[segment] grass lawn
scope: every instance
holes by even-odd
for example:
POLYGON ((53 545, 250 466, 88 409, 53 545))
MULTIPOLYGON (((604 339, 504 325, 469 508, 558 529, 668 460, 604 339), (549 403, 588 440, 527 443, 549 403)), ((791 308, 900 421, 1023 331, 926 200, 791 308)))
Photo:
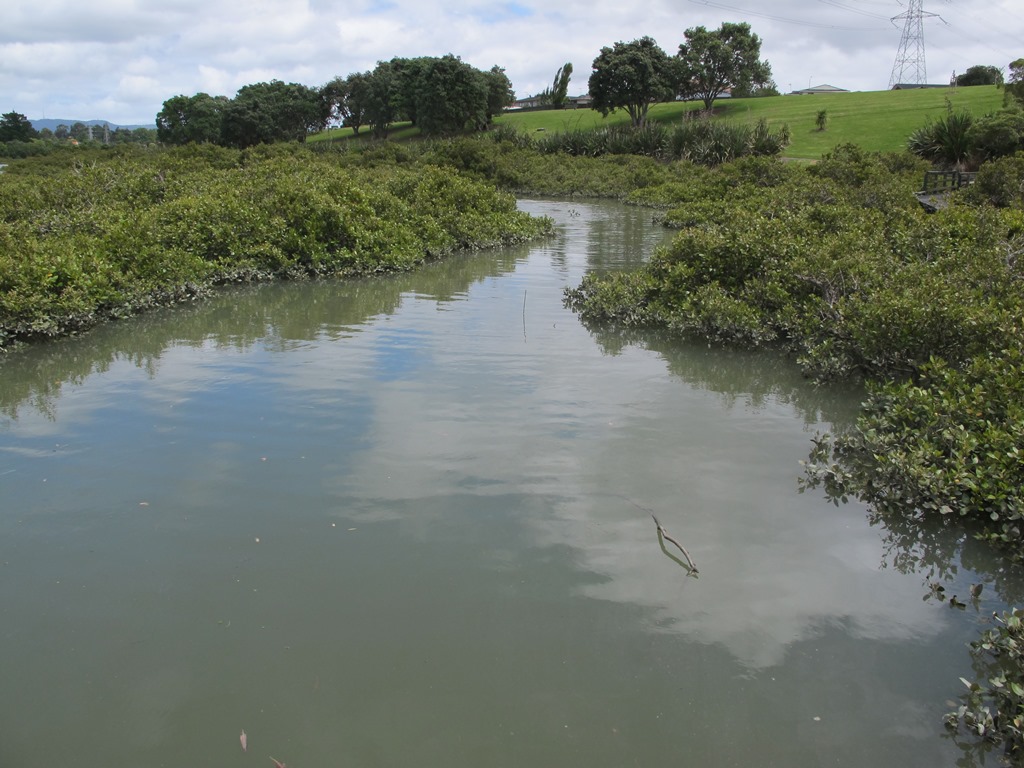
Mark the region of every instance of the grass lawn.
MULTIPOLYGON (((947 88, 770 97, 751 99, 722 99, 715 102, 715 119, 733 119, 744 122, 754 122, 763 117, 773 125, 787 123, 791 132, 791 145, 782 153, 785 158, 816 159, 839 144, 854 143, 869 151, 900 151, 913 131, 946 112, 948 102, 954 110, 964 109, 976 116, 999 110, 1002 105, 1003 91, 993 86, 976 86, 967 88, 947 88), (828 128, 819 132, 816 127, 817 113, 824 108, 828 113, 828 128)), ((496 123, 516 126, 527 132, 582 129, 628 122, 628 116, 621 110, 604 119, 592 109, 507 113, 497 118, 496 123)), ((655 104, 650 111, 649 119, 668 124, 675 122, 685 113, 702 109, 701 102, 655 104)))
MULTIPOLYGON (((715 118, 751 122, 764 118, 774 127, 786 123, 791 130, 791 144, 782 152, 783 158, 815 160, 839 144, 854 143, 869 151, 900 151, 913 131, 945 112, 948 106, 980 116, 1002 108, 1003 91, 993 86, 970 87, 840 93, 799 96, 791 95, 750 99, 722 99, 715 102, 715 118), (819 131, 816 126, 818 111, 828 110, 827 130, 819 131)), ((620 110, 605 118, 593 109, 575 109, 504 113, 495 120, 495 124, 513 126, 530 135, 539 131, 556 132, 628 123, 628 114, 620 110)), ((670 125, 687 113, 700 111, 701 102, 674 102, 651 106, 649 119, 670 125)), ((353 140, 351 129, 334 129, 311 137, 308 141, 353 140)), ((402 140, 418 136, 419 130, 407 123, 393 125, 389 139, 402 140)), ((365 128, 359 140, 370 137, 365 128)))

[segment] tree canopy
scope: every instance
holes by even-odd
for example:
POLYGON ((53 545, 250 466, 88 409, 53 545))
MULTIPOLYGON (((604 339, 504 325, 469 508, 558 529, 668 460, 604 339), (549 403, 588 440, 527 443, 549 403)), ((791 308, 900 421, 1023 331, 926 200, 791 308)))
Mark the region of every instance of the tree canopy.
POLYGON ((303 141, 310 132, 322 130, 330 118, 333 101, 320 89, 274 80, 268 83, 258 83, 242 87, 233 99, 201 93, 191 96, 179 95, 166 100, 156 118, 158 140, 174 145, 209 142, 244 148, 255 144, 289 140, 303 141))
POLYGON ((39 136, 26 116, 17 112, 11 111, 0 116, 0 142, 17 141, 28 141, 39 136))
POLYGON ((956 76, 955 83, 958 86, 997 85, 1002 85, 1003 81, 1003 76, 1002 72, 998 67, 986 65, 977 65, 969 67, 964 73, 956 76))
POLYGON ((495 65, 484 74, 487 87, 487 101, 486 116, 488 125, 492 122, 494 117, 498 115, 515 102, 515 96, 510 79, 506 75, 504 68, 495 65))
POLYGON ((443 57, 420 60, 412 100, 415 107, 416 124, 426 136, 449 135, 461 132, 467 127, 478 128, 486 126, 489 90, 486 75, 452 54, 443 57))
POLYGON ((456 134, 466 129, 484 129, 494 117, 514 101, 511 83, 501 67, 495 66, 487 71, 478 70, 451 53, 442 57, 395 58, 380 62, 372 71, 335 78, 323 87, 322 92, 333 119, 339 119, 357 135, 362 125, 369 125, 375 137, 384 138, 392 123, 404 119, 419 127, 425 136, 456 134))
POLYGON ((542 99, 553 108, 560 109, 564 107, 568 96, 568 87, 573 70, 573 66, 571 62, 567 62, 561 66, 555 74, 551 89, 546 89, 541 95, 542 99))
POLYGON ((221 138, 223 110, 230 100, 223 96, 214 97, 204 93, 199 93, 192 96, 179 95, 164 101, 162 110, 156 115, 157 134, 158 140, 166 144, 179 145, 190 143, 218 143, 221 138))
POLYGON ((672 99, 676 91, 677 81, 677 71, 672 59, 662 50, 652 38, 646 36, 628 43, 616 42, 613 47, 603 47, 598 57, 593 62, 591 75, 589 79, 589 92, 592 99, 592 108, 606 116, 617 109, 625 109, 629 115, 633 126, 643 127, 651 104, 672 99))
POLYGON ((1004 103, 1008 103, 1015 99, 1020 105, 1024 106, 1024 58, 1020 58, 1008 64, 1009 74, 1005 86, 1004 103))
POLYGON ((684 43, 679 46, 678 58, 681 64, 680 81, 680 90, 683 95, 699 97, 704 103, 705 109, 710 110, 719 94, 729 88, 749 89, 771 85, 771 68, 768 62, 759 59, 761 42, 760 38, 751 32, 749 23, 733 23, 725 22, 716 30, 710 31, 701 26, 686 30, 684 43))
POLYGON ((257 144, 291 140, 303 141, 310 132, 322 130, 326 125, 329 114, 329 104, 322 98, 319 90, 299 84, 273 80, 268 83, 260 83, 244 86, 224 108, 223 116, 222 139, 227 145, 243 148, 257 144))

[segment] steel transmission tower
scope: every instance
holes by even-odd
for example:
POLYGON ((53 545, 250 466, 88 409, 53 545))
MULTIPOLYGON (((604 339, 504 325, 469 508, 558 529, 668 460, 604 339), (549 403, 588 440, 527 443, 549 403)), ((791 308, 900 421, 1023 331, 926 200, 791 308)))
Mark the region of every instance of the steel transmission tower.
POLYGON ((899 83, 923 85, 927 83, 924 42, 923 22, 924 16, 933 17, 937 14, 923 12, 923 0, 909 0, 907 11, 890 19, 894 24, 898 20, 904 20, 902 36, 890 79, 889 88, 899 83))

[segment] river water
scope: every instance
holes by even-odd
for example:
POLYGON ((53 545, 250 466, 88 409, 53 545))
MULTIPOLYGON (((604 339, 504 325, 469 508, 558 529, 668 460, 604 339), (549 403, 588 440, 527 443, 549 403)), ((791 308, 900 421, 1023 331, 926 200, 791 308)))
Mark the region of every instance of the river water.
MULTIPOLYGON (((522 201, 523 209, 556 219, 557 235, 539 244, 452 258, 409 275, 370 280, 265 285, 230 289, 203 303, 153 313, 8 355, 0 370, 0 758, 1 766, 269 766, 269 755, 295 768, 362 766, 922 766, 952 765, 960 751, 942 736, 941 720, 971 669, 965 646, 998 603, 991 590, 965 611, 924 598, 926 575, 905 566, 856 502, 836 507, 816 493, 798 494, 797 478, 815 432, 850 420, 863 393, 856 388, 815 388, 784 357, 724 350, 647 335, 630 339, 585 329, 561 303, 562 290, 587 272, 635 266, 665 236, 646 211, 605 204, 522 201), (689 575, 671 541, 660 547, 651 511, 692 556, 700 575, 689 575)), ((973 574, 953 563, 946 589, 965 595, 973 574)))

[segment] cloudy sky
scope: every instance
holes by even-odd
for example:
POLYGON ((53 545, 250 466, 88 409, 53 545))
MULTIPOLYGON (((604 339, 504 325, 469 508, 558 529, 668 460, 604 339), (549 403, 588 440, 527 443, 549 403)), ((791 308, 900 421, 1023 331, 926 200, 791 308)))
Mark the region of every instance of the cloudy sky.
MULTIPOLYGON (((16 111, 32 118, 104 119, 119 124, 151 124, 166 98, 200 92, 231 96, 243 85, 274 79, 319 86, 336 76, 371 69, 377 61, 393 57, 454 54, 482 70, 496 64, 505 68, 519 97, 534 94, 549 85, 558 67, 569 60, 575 67, 570 92, 585 93, 590 65, 602 46, 650 34, 668 52, 674 54, 686 28, 701 25, 713 28, 725 21, 748 21, 763 41, 762 54, 772 65, 775 81, 782 91, 826 83, 852 90, 875 90, 887 88, 905 23, 897 17, 906 13, 911 0, 713 0, 648 0, 642 4, 608 0, 276 0, 105 0, 89 3, 67 0, 7 0, 0 29, 0 111, 16 111)), ((940 82, 976 63, 1001 66, 1024 55, 1024 10, 1018 0, 924 0, 924 39, 929 82, 940 82)))

